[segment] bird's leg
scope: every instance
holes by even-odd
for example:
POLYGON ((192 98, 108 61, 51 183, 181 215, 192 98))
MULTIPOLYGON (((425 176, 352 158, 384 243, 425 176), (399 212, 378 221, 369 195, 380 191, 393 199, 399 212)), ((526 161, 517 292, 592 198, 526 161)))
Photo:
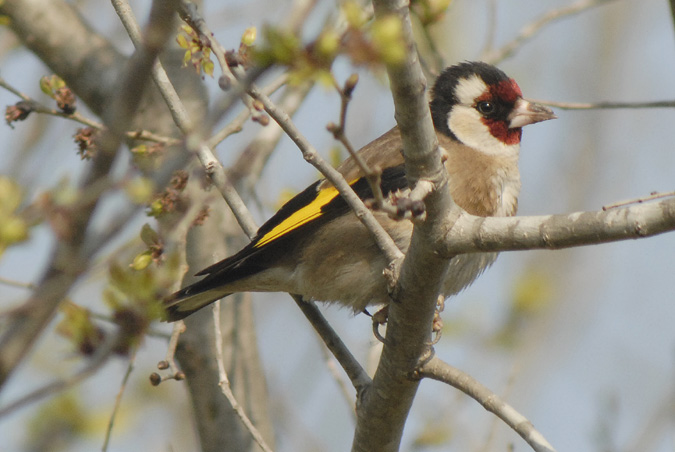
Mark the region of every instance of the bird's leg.
POLYGON ((434 333, 434 337, 430 344, 432 346, 436 344, 440 340, 442 332, 443 324, 440 314, 444 309, 445 299, 444 294, 439 294, 436 305, 434 316, 432 323, 432 332, 434 333))
POLYGON ((372 316, 373 334, 380 342, 385 343, 385 338, 381 335, 379 331, 379 327, 386 324, 388 319, 388 313, 389 309, 388 305, 385 305, 372 316))

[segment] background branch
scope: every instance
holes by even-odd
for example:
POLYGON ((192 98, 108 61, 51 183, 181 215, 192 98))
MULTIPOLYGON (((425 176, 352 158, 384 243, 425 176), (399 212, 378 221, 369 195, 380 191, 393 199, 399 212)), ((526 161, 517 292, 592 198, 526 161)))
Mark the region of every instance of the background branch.
MULTIPOLYGON (((32 295, 24 304, 21 312, 14 316, 8 329, 0 340, 0 389, 27 353, 53 316, 64 297, 79 276, 87 267, 89 256, 82 255, 82 250, 85 245, 87 228, 98 203, 97 196, 93 201, 76 207, 72 215, 73 220, 69 237, 57 243, 49 265, 32 295)), ((93 163, 81 184, 81 193, 91 196, 96 192, 100 197, 100 182, 106 178, 111 169, 124 132, 129 129, 140 101, 138 93, 142 93, 149 78, 149 70, 170 34, 172 26, 172 11, 170 2, 155 1, 148 26, 153 36, 132 58, 120 82, 120 89, 103 117, 110 132, 104 133, 99 144, 100 150, 93 159, 93 163)))
POLYGON ((590 103, 568 102, 562 102, 543 100, 534 100, 534 102, 538 102, 553 107, 565 110, 589 110, 612 109, 628 109, 651 108, 671 108, 675 107, 675 100, 647 102, 602 102, 590 103))
POLYGON ((219 385, 222 391, 235 413, 240 419, 255 441, 261 448, 265 452, 271 452, 271 448, 269 447, 261 434, 251 421, 242 407, 237 400, 232 390, 223 359, 222 333, 220 327, 220 299, 214 305, 212 309, 213 315, 214 335, 214 339, 216 351, 216 358, 220 380, 219 385))
POLYGON ((129 359, 129 363, 120 386, 119 391, 115 399, 115 403, 111 415, 106 432, 104 442, 102 448, 102 452, 107 452, 115 421, 119 408, 121 404, 121 400, 134 367, 134 364, 137 350, 133 350, 129 359))
POLYGON ((494 50, 484 51, 480 59, 491 64, 497 64, 510 57, 526 43, 533 39, 538 34, 547 26, 556 21, 578 14, 590 9, 616 0, 580 0, 574 4, 549 11, 536 20, 522 28, 519 34, 513 39, 498 49, 494 50))
POLYGON ((90 361, 79 371, 68 377, 58 379, 8 404, 0 409, 0 418, 12 414, 16 411, 25 407, 46 397, 50 397, 59 393, 80 383, 86 379, 94 375, 97 371, 101 369, 111 356, 112 352, 119 342, 119 336, 115 334, 106 340, 97 351, 90 361))

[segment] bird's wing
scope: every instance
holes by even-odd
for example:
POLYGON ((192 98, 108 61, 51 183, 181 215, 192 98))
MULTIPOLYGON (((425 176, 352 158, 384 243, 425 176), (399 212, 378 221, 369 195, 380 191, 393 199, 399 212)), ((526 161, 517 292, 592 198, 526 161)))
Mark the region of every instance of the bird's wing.
MULTIPOLYGON (((276 214, 260 227, 257 234, 249 244, 236 254, 201 271, 196 275, 208 275, 208 278, 217 278, 220 283, 226 283, 255 273, 271 266, 288 251, 289 245, 301 246, 303 239, 310 236, 321 225, 349 212, 349 206, 332 185, 324 185, 322 181, 317 181, 285 204, 276 214)), ((403 164, 383 170, 381 177, 381 188, 385 197, 390 193, 408 186, 403 164)), ((363 200, 373 197, 371 188, 364 176, 350 182, 353 191, 363 200)))
MULTIPOLYGON (((197 275, 208 275, 206 279, 215 279, 218 283, 223 284, 254 274, 273 265, 289 251, 289 246, 301 246, 304 238, 308 237, 321 225, 349 212, 349 206, 332 185, 323 179, 316 182, 294 197, 281 207, 277 213, 261 226, 253 240, 239 252, 201 271, 197 275)), ((408 184, 405 173, 398 129, 394 128, 361 149, 359 153, 371 168, 378 166, 375 162, 386 162, 394 165, 381 171, 381 189, 385 196, 397 190, 406 188, 408 184)), ((364 200, 373 197, 369 184, 351 157, 345 161, 338 169, 358 196, 364 200)))

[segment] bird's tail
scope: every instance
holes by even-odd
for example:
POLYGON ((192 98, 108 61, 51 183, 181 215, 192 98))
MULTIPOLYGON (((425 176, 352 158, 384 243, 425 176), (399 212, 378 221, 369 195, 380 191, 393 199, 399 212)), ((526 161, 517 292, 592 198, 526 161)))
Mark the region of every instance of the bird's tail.
POLYGON ((171 322, 183 319, 191 314, 215 301, 231 294, 231 292, 226 291, 221 287, 209 287, 210 285, 203 284, 208 280, 204 280, 188 286, 173 294, 163 302, 166 312, 166 316, 164 320, 171 322))

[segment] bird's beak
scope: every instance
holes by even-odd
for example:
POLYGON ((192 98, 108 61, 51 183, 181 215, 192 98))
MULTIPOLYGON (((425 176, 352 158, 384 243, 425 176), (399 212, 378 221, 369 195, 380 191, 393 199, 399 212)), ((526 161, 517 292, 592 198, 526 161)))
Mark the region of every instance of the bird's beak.
POLYGON ((532 124, 543 121, 558 118, 551 109, 543 105, 528 101, 521 98, 517 100, 511 113, 508 117, 509 125, 509 129, 520 128, 526 125, 532 124))

